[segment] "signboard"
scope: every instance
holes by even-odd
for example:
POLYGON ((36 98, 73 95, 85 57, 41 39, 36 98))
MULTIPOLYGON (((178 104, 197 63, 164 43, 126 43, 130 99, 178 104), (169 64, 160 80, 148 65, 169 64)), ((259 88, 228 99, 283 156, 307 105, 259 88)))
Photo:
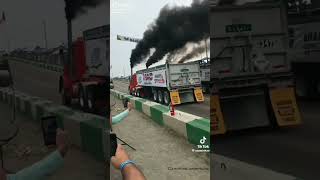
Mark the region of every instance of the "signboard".
POLYGON ((196 98, 197 102, 204 102, 204 98, 202 90, 202 88, 197 88, 194 90, 194 94, 196 98))
POLYGON ((145 72, 138 74, 137 75, 138 85, 145 86, 163 87, 165 87, 167 86, 166 77, 166 71, 164 68, 163 70, 159 70, 155 71, 145 72))
POLYGON ((172 105, 176 105, 181 104, 180 95, 179 97, 179 92, 177 91, 171 91, 170 93, 171 101, 172 105))
POLYGON ((140 39, 128 37, 119 35, 117 35, 117 40, 126 41, 134 42, 138 43, 140 40, 140 39))
POLYGON ((226 25, 226 30, 224 30, 228 33, 241 32, 245 32, 252 31, 252 25, 250 24, 234 24, 230 25, 226 25))

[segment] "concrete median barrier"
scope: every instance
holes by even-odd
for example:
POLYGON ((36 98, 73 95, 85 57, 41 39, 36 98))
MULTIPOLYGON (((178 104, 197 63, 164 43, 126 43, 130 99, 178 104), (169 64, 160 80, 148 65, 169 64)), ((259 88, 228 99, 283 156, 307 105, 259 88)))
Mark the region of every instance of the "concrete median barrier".
POLYGON ((201 138, 205 137, 209 140, 205 143, 209 145, 210 139, 210 120, 202 117, 196 116, 191 114, 176 110, 174 116, 171 115, 170 110, 168 106, 161 105, 161 104, 144 99, 125 94, 116 90, 111 90, 111 94, 120 99, 128 98, 133 105, 136 110, 145 114, 148 116, 159 125, 169 127, 180 135, 185 137, 189 142, 193 144, 198 145, 201 138))
POLYGON ((69 132, 71 144, 79 148, 83 151, 89 153, 94 158, 100 161, 105 161, 107 156, 105 147, 107 139, 106 138, 106 130, 104 127, 105 121, 108 120, 104 117, 86 113, 72 109, 68 107, 54 104, 53 102, 36 97, 29 96, 26 94, 16 91, 13 93, 12 89, 8 88, 0 88, 0 102, 11 105, 14 100, 17 112, 24 114, 36 123, 40 125, 40 121, 42 116, 51 115, 55 115, 57 118, 59 127, 63 128, 69 132))

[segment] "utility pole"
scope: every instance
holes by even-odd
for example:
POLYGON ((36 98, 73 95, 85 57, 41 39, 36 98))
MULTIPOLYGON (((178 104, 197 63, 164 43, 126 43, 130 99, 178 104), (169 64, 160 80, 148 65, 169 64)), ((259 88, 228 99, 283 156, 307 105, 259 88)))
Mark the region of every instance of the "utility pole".
POLYGON ((47 35, 46 21, 44 20, 43 19, 43 24, 44 38, 45 48, 48 49, 47 35))
POLYGON ((73 79, 73 61, 72 52, 73 54, 72 47, 72 21, 74 14, 73 9, 73 5, 71 0, 65 0, 66 7, 65 8, 67 24, 67 28, 68 46, 68 54, 67 52, 68 58, 68 65, 69 73, 72 81, 73 79))

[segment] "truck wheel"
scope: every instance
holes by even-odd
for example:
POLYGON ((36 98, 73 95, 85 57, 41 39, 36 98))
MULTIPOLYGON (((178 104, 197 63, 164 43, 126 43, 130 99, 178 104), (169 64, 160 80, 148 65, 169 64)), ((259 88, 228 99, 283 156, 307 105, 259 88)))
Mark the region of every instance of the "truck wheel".
POLYGON ((83 87, 81 86, 80 85, 79 92, 79 102, 81 109, 85 111, 87 108, 87 99, 85 91, 83 87))
POLYGON ((137 97, 140 97, 140 90, 138 88, 137 93, 137 97))
POLYGON ((162 104, 163 102, 163 94, 162 90, 158 90, 158 102, 162 104))
POLYGON ((96 107, 95 106, 95 101, 94 92, 94 88, 92 87, 88 87, 87 90, 87 103, 88 111, 91 112, 95 112, 96 107))
POLYGON ((62 93, 61 91, 62 95, 61 93, 62 100, 62 104, 67 106, 71 105, 71 100, 72 102, 71 98, 66 95, 64 90, 62 87, 62 93))
POLYGON ((319 81, 318 79, 316 87, 317 86, 316 88, 317 94, 319 97, 320 93, 320 79, 319 81))
POLYGON ((163 94, 164 98, 162 99, 164 99, 164 103, 165 105, 169 105, 171 101, 170 94, 169 96, 169 91, 165 90, 163 94))
POLYGON ((158 100, 158 95, 156 90, 154 91, 153 92, 153 99, 156 103, 158 100))
POLYGON ((208 93, 207 92, 207 89, 204 85, 202 89, 204 94, 208 93))

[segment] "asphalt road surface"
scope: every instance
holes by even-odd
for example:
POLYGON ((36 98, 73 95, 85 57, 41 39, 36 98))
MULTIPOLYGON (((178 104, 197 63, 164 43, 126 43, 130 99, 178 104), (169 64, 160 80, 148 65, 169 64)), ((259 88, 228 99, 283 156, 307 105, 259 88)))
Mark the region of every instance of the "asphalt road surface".
MULTIPOLYGON (((132 160, 134 160, 142 170, 147 179, 154 180, 210 180, 210 163, 209 154, 199 153, 192 152, 193 145, 189 144, 185 138, 179 136, 173 131, 165 127, 160 126, 145 115, 137 111, 132 110, 127 118, 118 124, 113 125, 113 131, 116 132, 117 136, 136 149, 135 151, 124 145, 132 160)), ((112 109, 112 115, 116 115, 124 110, 123 106, 121 101, 111 96, 110 98, 110 102, 112 109)), ((111 167, 111 180, 120 180, 121 175, 119 171, 118 171, 111 167)))
MULTIPOLYGON (((21 114, 17 114, 16 121, 20 129, 18 135, 3 148, 4 152, 4 166, 6 170, 12 173, 15 173, 35 163, 44 158, 53 151, 56 149, 49 149, 43 145, 43 139, 41 127, 21 114)), ((78 179, 83 179, 87 180, 91 179, 98 180, 105 180, 106 171, 104 163, 96 161, 86 153, 83 152, 75 147, 71 147, 65 157, 63 166, 56 172, 46 178, 49 180, 55 180, 59 179, 63 180, 78 179)), ((12 110, 9 105, 0 103, 0 139, 4 139, 13 135, 16 127, 11 124, 12 116, 12 110)))
MULTIPOLYGON (((19 91, 23 92, 30 95, 46 99, 51 101, 57 104, 62 104, 62 100, 61 95, 59 92, 59 80, 61 73, 49 70, 43 68, 28 64, 14 61, 10 61, 9 64, 11 69, 13 82, 14 82, 14 88, 19 91)), ((80 110, 80 105, 74 100, 71 106, 71 108, 75 109, 80 110)), ((96 113, 96 114, 106 116, 106 111, 96 113)), ((1 72, 0 75, 1 77, 1 72)))
POLYGON ((320 102, 299 102, 301 112, 303 120, 303 126, 292 128, 269 129, 269 128, 256 129, 248 131, 235 132, 225 136, 217 136, 213 141, 213 151, 218 154, 270 169, 279 172, 292 175, 305 180, 309 180, 320 179, 319 167, 320 157, 320 110, 319 112, 320 102))
MULTIPOLYGON (((176 106, 176 109, 181 111, 185 112, 209 119, 210 117, 210 99, 209 95, 205 95, 205 101, 202 103, 189 103, 183 104, 176 106)), ((121 92, 128 93, 128 90, 129 82, 124 80, 121 81, 117 80, 118 81, 113 81, 114 85, 114 89, 117 90, 121 92)))
POLYGON ((48 70, 28 64, 20 62, 13 61, 9 61, 9 65, 11 70, 15 89, 33 96, 44 98, 52 101, 57 104, 61 104, 61 97, 59 93, 59 77, 60 73, 53 71, 48 70))

